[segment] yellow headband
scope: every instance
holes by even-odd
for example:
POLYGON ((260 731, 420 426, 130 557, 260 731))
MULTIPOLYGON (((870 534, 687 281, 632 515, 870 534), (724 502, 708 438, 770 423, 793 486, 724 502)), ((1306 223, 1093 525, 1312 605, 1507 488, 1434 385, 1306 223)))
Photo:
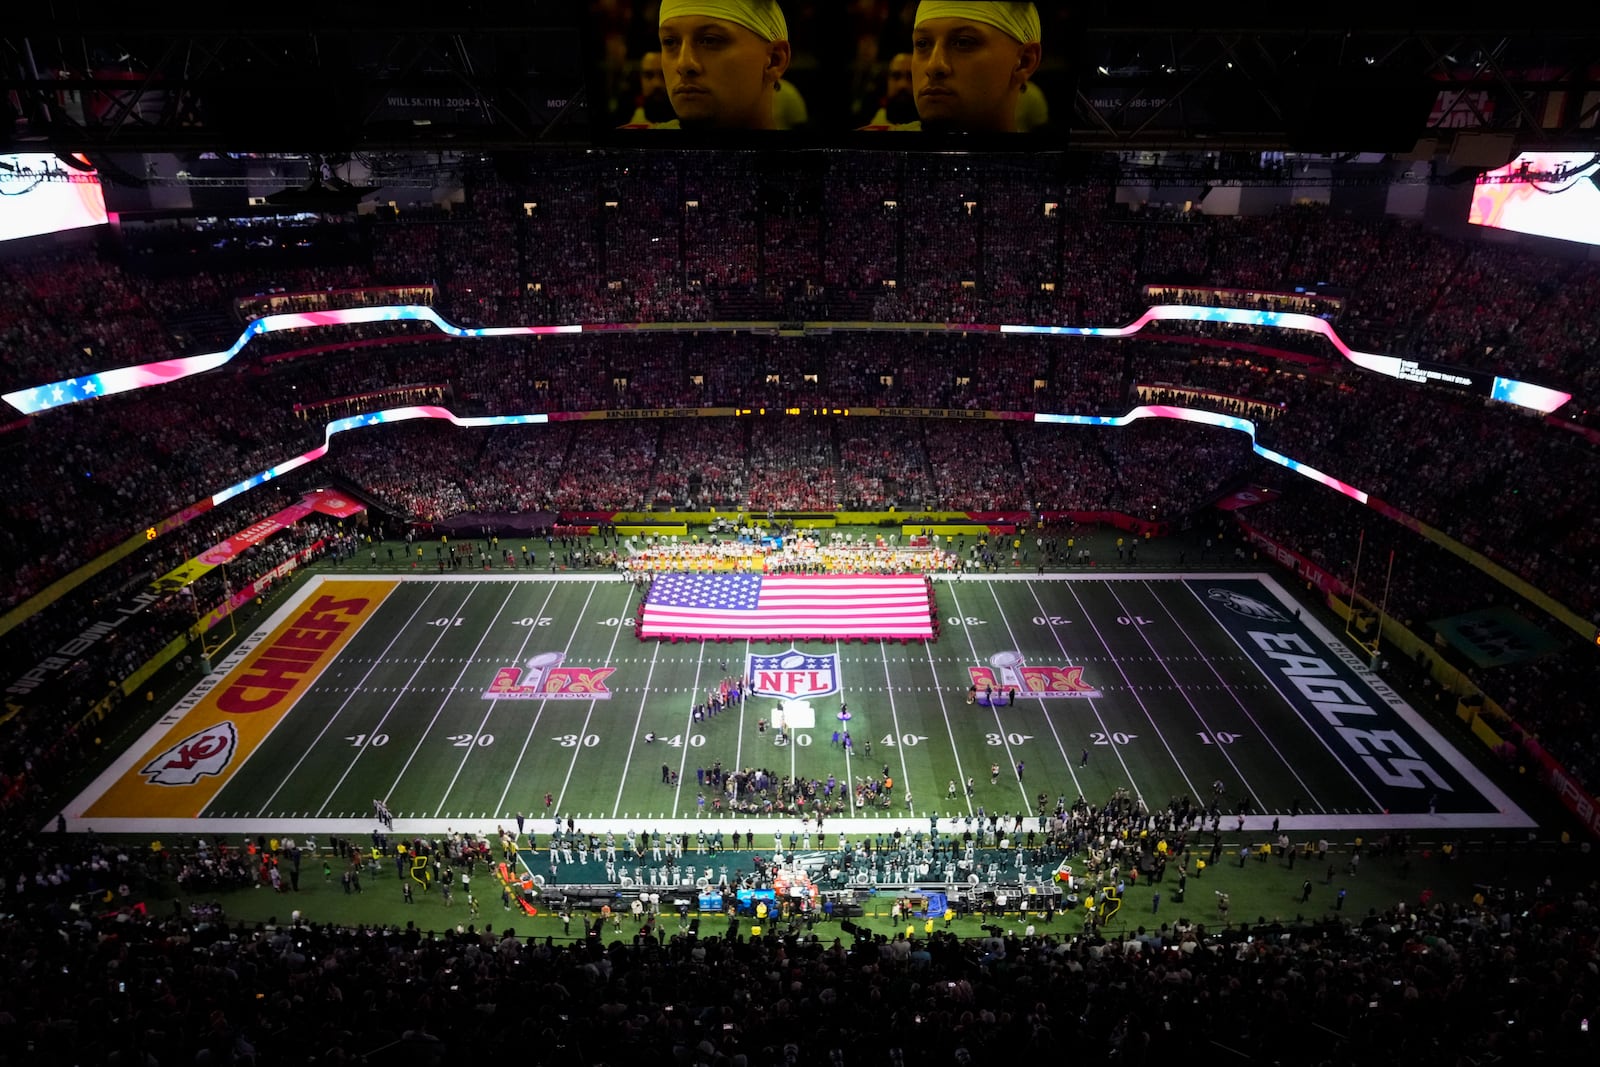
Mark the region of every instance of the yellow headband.
POLYGON ((659 22, 682 16, 703 16, 731 22, 746 28, 768 42, 788 40, 786 20, 776 0, 661 0, 659 22))
POLYGON ((915 24, 917 28, 930 19, 959 18, 991 25, 1021 43, 1038 43, 1041 39, 1041 24, 1036 5, 1031 2, 970 2, 966 0, 922 0, 916 13, 915 24))

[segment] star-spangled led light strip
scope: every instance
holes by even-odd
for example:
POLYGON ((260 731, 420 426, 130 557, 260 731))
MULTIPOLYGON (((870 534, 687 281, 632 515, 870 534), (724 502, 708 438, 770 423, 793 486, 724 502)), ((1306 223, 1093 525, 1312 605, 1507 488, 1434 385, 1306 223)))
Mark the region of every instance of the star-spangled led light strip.
MULTIPOLYGON (((420 419, 441 419, 463 428, 544 424, 551 418, 546 413, 462 418, 442 406, 428 405, 397 408, 334 420, 325 426, 324 444, 256 474, 213 495, 209 503, 215 507, 251 489, 289 473, 327 455, 334 435, 348 430, 420 419)), ((1036 423, 1117 428, 1145 418, 1162 418, 1203 424, 1240 432, 1250 437, 1254 454, 1331 488, 1363 504, 1369 503, 1369 494, 1305 464, 1255 443, 1256 425, 1251 420, 1209 411, 1165 405, 1137 406, 1122 416, 1097 416, 1038 414, 1033 417, 1036 423)))
MULTIPOLYGON (((1121 338, 1134 335, 1150 323, 1162 321, 1212 322, 1318 333, 1327 338, 1343 357, 1364 369, 1393 378, 1401 378, 1402 357, 1362 352, 1349 347, 1337 334, 1331 323, 1317 316, 1296 312, 1280 312, 1185 305, 1154 305, 1129 325, 1121 327, 1072 327, 1001 325, 1000 332, 1006 334, 1043 334, 1121 338)), ((1491 398, 1546 413, 1555 411, 1571 399, 1572 394, 1511 379, 1495 377, 1491 398)))
POLYGON ((4 394, 3 399, 24 415, 113 394, 164 384, 220 367, 230 361, 256 336, 287 330, 388 321, 427 321, 449 336, 468 339, 505 336, 575 334, 583 332, 582 325, 463 328, 450 323, 427 305, 393 305, 318 312, 267 315, 251 323, 231 347, 222 351, 114 369, 4 394))
POLYGON ((326 424, 323 445, 260 472, 211 496, 211 506, 217 506, 255 487, 277 478, 323 457, 328 452, 333 435, 352 429, 401 422, 415 419, 442 419, 461 427, 479 427, 542 424, 548 421, 547 414, 471 417, 463 418, 440 406, 429 405, 397 408, 339 419, 326 424))
MULTIPOLYGON (((449 336, 468 339, 487 337, 580 334, 586 330, 614 332, 637 328, 618 324, 463 328, 448 322, 428 305, 395 305, 316 312, 269 315, 252 322, 228 350, 115 369, 11 392, 0 397, 24 415, 108 395, 163 384, 220 367, 236 356, 252 337, 277 331, 382 321, 427 321, 449 336)), ((1183 305, 1156 305, 1125 327, 1094 327, 999 325, 999 333, 1128 338, 1152 322, 1172 320, 1255 326, 1320 333, 1347 359, 1366 370, 1400 379, 1402 357, 1355 351, 1343 342, 1328 321, 1309 314, 1183 305)), ((1572 394, 1511 379, 1495 377, 1490 398, 1549 414, 1569 401, 1572 394)))
POLYGON ((1040 414, 1034 416, 1034 422, 1067 425, 1122 427, 1144 418, 1164 418, 1209 425, 1245 433, 1251 438, 1253 453, 1294 472, 1331 488, 1363 504, 1368 504, 1369 494, 1305 464, 1256 443, 1256 424, 1250 420, 1208 411, 1164 405, 1148 405, 1134 408, 1122 416, 1095 416, 1040 414))

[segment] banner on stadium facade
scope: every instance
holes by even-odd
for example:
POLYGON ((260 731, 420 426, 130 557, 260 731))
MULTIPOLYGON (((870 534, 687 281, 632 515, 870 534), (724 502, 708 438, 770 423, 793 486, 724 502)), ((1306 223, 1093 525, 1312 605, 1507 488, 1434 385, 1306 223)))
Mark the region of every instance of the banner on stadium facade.
POLYGON ((238 590, 208 611, 199 621, 193 631, 194 636, 211 630, 231 615, 233 611, 268 591, 276 582, 289 575, 324 549, 327 542, 320 539, 238 590))
POLYGON ((1326 594, 1348 595, 1348 585, 1324 568, 1298 553, 1256 530, 1240 518, 1237 522, 1250 543, 1266 551, 1269 556, 1301 577, 1309 581, 1320 591, 1326 594))
POLYGON ((324 489, 309 493, 293 504, 244 528, 171 571, 155 583, 155 589, 164 592, 174 591, 189 585, 216 567, 227 564, 248 549, 293 526, 314 512, 339 518, 359 513, 364 507, 344 494, 324 489))
POLYGON ((1566 809, 1578 819, 1592 836, 1600 840, 1600 803, 1591 795, 1569 774, 1563 766, 1540 747, 1524 742, 1524 749, 1539 765, 1542 776, 1566 809))

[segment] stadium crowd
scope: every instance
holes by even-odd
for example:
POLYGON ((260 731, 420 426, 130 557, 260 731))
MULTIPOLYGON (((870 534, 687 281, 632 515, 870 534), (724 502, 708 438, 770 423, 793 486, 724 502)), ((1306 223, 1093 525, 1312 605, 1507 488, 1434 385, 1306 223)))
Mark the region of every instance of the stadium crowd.
MULTIPOLYGON (((1156 339, 1024 338, 969 331, 782 337, 758 332, 446 340, 430 327, 397 322, 288 331, 254 339, 228 368, 154 389, 60 408, 0 427, 1 603, 14 608, 75 569, 188 508, 191 514, 3 635, 8 663, 45 660, 97 613, 331 473, 360 486, 399 528, 468 512, 592 511, 613 508, 1107 510, 1183 524, 1235 484, 1275 484, 1285 496, 1247 512, 1249 522, 1339 575, 1348 573, 1358 531, 1370 550, 1404 559, 1389 591, 1391 613, 1413 623, 1516 598, 1478 570, 1383 518, 1254 456, 1241 433, 1148 421, 1117 431, 994 420, 810 416, 810 408, 879 407, 1116 415, 1147 399, 1251 418, 1261 444, 1347 482, 1479 551, 1592 620, 1600 611, 1600 502, 1588 412, 1600 401, 1598 267, 1443 236, 1411 222, 1296 207, 1259 219, 1128 211, 1105 185, 1072 185, 1043 163, 921 159, 867 171, 843 156, 800 174, 767 174, 750 158, 599 155, 564 159, 537 180, 477 175, 457 208, 363 222, 361 262, 161 274, 128 249, 46 251, 0 262, 0 381, 8 390, 227 346, 261 313, 372 306, 400 285, 460 325, 725 321, 743 318, 1123 325, 1150 303, 1142 286, 1202 284, 1234 290, 1224 304, 1284 307, 1298 286, 1338 295, 1333 325, 1352 346, 1529 379, 1573 391, 1578 417, 1542 420, 1503 405, 1374 377, 1339 363, 1323 339, 1271 330, 1163 324, 1156 339), (767 417, 588 421, 467 431, 435 422, 337 434, 322 464, 197 514, 220 490, 323 443, 325 419, 362 410, 361 396, 429 389, 458 415, 711 406, 773 410, 767 417)), ((1148 1061, 1197 1029, 1265 1052, 1299 1039, 1312 1022, 1347 1036, 1328 1059, 1428 1063, 1436 1029, 1472 1019, 1462 1045, 1499 1056, 1565 1051, 1595 1006, 1592 912, 1579 896, 1546 899, 1532 918, 1455 903, 1256 939, 1168 929, 1133 948, 1079 935, 851 946, 763 939, 551 946, 471 933, 432 943, 405 931, 294 930, 237 930, 180 917, 136 922, 67 908, 68 890, 148 884, 148 863, 87 841, 38 848, 24 879, 7 878, 5 1048, 48 1042, 115 1062, 148 1062, 160 1046, 231 1063, 280 1045, 292 1011, 320 1011, 308 1026, 338 1061, 404 1031, 426 1056, 449 1039, 515 1053, 514 1037, 590 1062, 645 1042, 681 1044, 682 1061, 796 1062, 841 1050, 907 1059, 1081 1039, 1148 1061), (490 1006, 513 999, 540 1005, 532 1018, 502 1027, 490 1006), (747 992, 711 1010, 701 971, 747 992), (603 1033, 566 1025, 559 1008, 616 1019, 603 1033), (71 987, 69 1021, 32 1010, 71 987), (61 934, 41 941, 15 905, 61 934), (1056 1007, 1074 997, 1096 1009, 1071 1017, 1056 1007), (864 1037, 863 1004, 888 1025, 864 1037), (1181 987, 1193 1003, 1156 1006, 1181 987)), ((144 606, 106 645, 72 663, 51 697, 0 724, 0 820, 24 835, 44 824, 55 787, 99 750, 91 708, 226 593, 219 574, 144 606)), ((1593 652, 1568 639, 1557 654, 1473 677, 1592 791, 1600 786, 1593 652)), ((315 521, 247 552, 229 571, 235 590, 320 540, 336 557, 357 551, 352 534, 315 521)))

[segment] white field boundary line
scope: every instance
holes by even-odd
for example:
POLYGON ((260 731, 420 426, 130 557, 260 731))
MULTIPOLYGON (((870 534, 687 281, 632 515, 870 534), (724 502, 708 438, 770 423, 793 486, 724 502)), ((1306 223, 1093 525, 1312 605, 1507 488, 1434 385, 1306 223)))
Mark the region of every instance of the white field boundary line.
MULTIPOLYGON (((362 834, 378 828, 369 814, 363 817, 319 818, 281 817, 260 818, 216 817, 197 819, 128 817, 87 820, 68 817, 68 832, 159 834, 188 833, 294 836, 308 834, 362 834)), ((1279 817, 1280 832, 1297 833, 1357 834, 1409 830, 1446 835, 1489 828, 1533 828, 1534 822, 1491 821, 1481 813, 1428 815, 1424 812, 1395 815, 1324 815, 1279 817)), ((701 819, 665 818, 650 821, 651 832, 685 833, 756 830, 758 838, 768 833, 804 832, 809 825, 800 818, 722 814, 701 819)), ((829 817, 826 829, 851 835, 928 832, 929 817, 895 817, 829 817)), ((456 818, 407 818, 397 832, 435 835, 452 830, 474 832, 495 841, 496 824, 505 822, 487 815, 456 818)), ((640 819, 584 819, 584 831, 621 834, 644 828, 640 819)), ((1272 830, 1272 816, 1248 816, 1243 836, 1259 836, 1272 830)), ((959 832, 963 827, 963 816, 939 819, 941 832, 959 832)), ((1043 830, 1037 817, 1025 816, 1022 830, 1043 830)), ((808 827, 815 833, 814 820, 808 827)))

